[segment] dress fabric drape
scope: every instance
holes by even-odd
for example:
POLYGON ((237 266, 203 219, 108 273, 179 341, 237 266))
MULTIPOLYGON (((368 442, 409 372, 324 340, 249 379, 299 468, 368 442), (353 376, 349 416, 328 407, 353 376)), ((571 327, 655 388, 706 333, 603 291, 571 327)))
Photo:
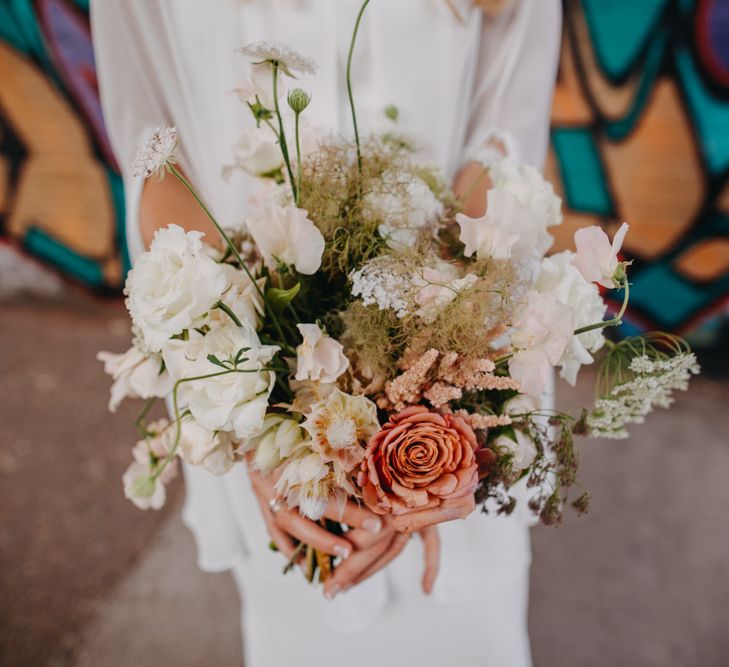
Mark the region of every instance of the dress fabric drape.
MULTIPOLYGON (((245 657, 248 667, 291 664, 312 665, 390 665, 399 664, 520 667, 531 663, 526 623, 530 555, 527 512, 504 518, 474 514, 466 520, 441 525, 441 570, 431 598, 418 590, 422 567, 421 544, 414 538, 400 557, 383 572, 329 603, 297 575, 281 576, 281 557, 268 551, 268 538, 243 465, 220 477, 185 465, 186 495, 183 518, 195 537, 200 568, 212 571, 232 569, 242 594, 245 657)), ((232 146, 251 119, 232 91, 247 69, 245 58, 235 52, 237 46, 262 39, 286 43, 319 62, 319 73, 295 82, 313 94, 306 116, 309 122, 338 136, 352 136, 344 79, 346 56, 359 0, 91 0, 92 24, 102 102, 109 135, 121 167, 125 188, 128 243, 134 258, 143 251, 137 216, 142 183, 130 175, 130 164, 142 138, 156 125, 176 125, 181 139, 181 165, 217 217, 230 227, 242 221, 261 183, 237 171, 227 182, 220 174, 232 160, 232 146)), ((393 104, 399 109, 398 128, 416 141, 420 155, 440 165, 449 178, 495 135, 522 161, 541 167, 547 150, 549 111, 557 64, 561 18, 559 0, 513 0, 505 12, 494 19, 471 7, 471 0, 453 0, 463 20, 458 20, 445 0, 372 0, 363 20, 353 63, 353 81, 360 129, 379 129, 385 124, 384 107, 393 104)))

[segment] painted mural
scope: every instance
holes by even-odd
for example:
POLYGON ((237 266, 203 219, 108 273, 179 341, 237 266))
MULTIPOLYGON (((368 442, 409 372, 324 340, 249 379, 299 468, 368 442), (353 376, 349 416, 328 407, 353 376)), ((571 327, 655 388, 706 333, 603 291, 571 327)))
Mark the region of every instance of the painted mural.
MULTIPOLYGON (((624 219, 632 223, 626 252, 634 261, 630 328, 659 327, 683 333, 725 317, 729 293, 729 0, 566 0, 562 60, 553 113, 552 149, 547 171, 566 201, 567 222, 557 241, 565 245, 576 227, 598 223, 611 230, 624 219)), ((88 18, 88 0, 2 0, 0 7, 0 234, 16 248, 39 258, 71 278, 97 289, 118 291, 128 264, 123 233, 123 200, 119 175, 104 131, 97 92, 88 18)))

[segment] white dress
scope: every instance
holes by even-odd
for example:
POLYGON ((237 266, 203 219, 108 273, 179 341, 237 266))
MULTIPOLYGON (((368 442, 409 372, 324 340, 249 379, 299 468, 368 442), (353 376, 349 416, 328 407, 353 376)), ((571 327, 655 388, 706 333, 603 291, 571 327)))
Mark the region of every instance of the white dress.
MULTIPOLYGON (((399 664, 520 667, 531 664, 527 627, 529 561, 529 517, 523 512, 506 519, 474 513, 466 520, 441 525, 441 569, 431 597, 422 595, 419 586, 423 564, 419 540, 413 539, 401 556, 383 572, 329 603, 297 574, 281 577, 282 557, 268 551, 268 538, 242 464, 220 478, 186 466, 187 494, 183 517, 197 541, 200 568, 213 571, 232 569, 242 593, 245 661, 248 667, 291 665, 392 665, 399 664)), ((129 167, 139 142, 153 125, 176 124, 182 143, 182 167, 220 220, 231 225, 241 220, 259 183, 239 172, 226 183, 220 171, 232 161, 232 146, 251 116, 231 92, 248 65, 235 51, 236 46, 263 39, 284 42, 319 62, 319 73, 296 83, 313 93, 306 115, 311 123, 348 137, 352 133, 343 75, 347 50, 360 0, 93 0, 91 17, 103 107, 109 135, 123 173, 126 191, 128 244, 134 256, 143 251, 137 215, 141 182, 130 175, 129 167)), ((463 20, 458 20, 446 0, 372 0, 362 22, 353 65, 353 82, 361 133, 382 123, 384 107, 393 103, 399 110, 399 128, 417 139, 423 156, 438 163, 451 179, 470 154, 495 135, 524 161, 541 167, 546 154, 550 105, 557 64, 561 21, 560 0, 515 0, 499 18, 488 18, 468 0, 452 0, 463 20)))

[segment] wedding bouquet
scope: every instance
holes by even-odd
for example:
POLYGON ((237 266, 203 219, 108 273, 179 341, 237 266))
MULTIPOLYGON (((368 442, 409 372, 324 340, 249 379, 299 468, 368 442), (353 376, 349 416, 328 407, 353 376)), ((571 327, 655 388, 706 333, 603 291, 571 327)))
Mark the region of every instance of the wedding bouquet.
MULTIPOLYGON (((316 72, 315 63, 285 47, 262 42, 240 49, 251 62, 250 80, 237 91, 256 122, 235 147, 234 165, 262 179, 263 193, 242 227, 229 229, 217 221, 176 166, 177 133, 174 128, 158 129, 140 152, 135 168, 142 177, 171 174, 188 188, 220 233, 223 247, 203 245, 202 234, 171 225, 158 231, 150 248, 129 272, 125 292, 135 340, 126 354, 98 354, 112 378, 111 411, 125 397, 147 399, 137 423, 141 437, 123 481, 125 493, 139 508, 160 508, 177 458, 220 475, 241 462, 272 477, 280 500, 336 532, 347 527, 322 521, 325 508, 353 499, 380 515, 392 515, 395 528, 407 533, 440 518, 463 518, 479 506, 488 512, 512 513, 516 483, 526 487, 529 507, 546 524, 557 522, 566 503, 584 512, 590 499, 586 491, 574 494, 578 466, 574 435, 627 438, 626 424, 641 422, 654 406, 669 407, 673 390, 683 390, 699 368, 685 341, 660 332, 613 342, 604 336, 605 328, 620 324, 629 296, 628 264, 618 254, 628 226, 623 223, 611 242, 599 227, 578 230, 574 250, 545 257, 553 241, 548 229, 561 223, 560 200, 536 169, 504 159, 483 166, 491 182, 485 216, 469 218, 437 167, 417 160, 412 141, 397 129, 395 108, 385 110, 391 127, 360 142, 348 68, 346 74, 356 138, 351 142, 313 136, 303 117, 311 97, 298 86, 285 93, 283 79, 316 72), (556 411, 542 401, 554 370, 573 385, 581 365, 593 363, 601 352, 596 402, 575 416, 556 411), (609 319, 600 288, 623 290, 623 307, 609 319), (169 400, 171 421, 145 422, 151 405, 160 398, 169 400)), ((317 555, 307 575, 325 577, 335 563, 317 555)))

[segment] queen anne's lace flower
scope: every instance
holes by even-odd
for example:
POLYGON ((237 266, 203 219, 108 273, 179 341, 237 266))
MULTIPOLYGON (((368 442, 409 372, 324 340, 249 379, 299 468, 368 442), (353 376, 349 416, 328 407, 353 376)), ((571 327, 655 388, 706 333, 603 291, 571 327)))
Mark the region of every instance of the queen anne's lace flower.
POLYGON ((159 176, 166 169, 168 164, 175 164, 178 160, 178 150, 177 131, 175 127, 165 127, 155 128, 144 145, 138 151, 132 165, 133 176, 147 178, 153 175, 159 176))
POLYGON ((392 309, 399 319, 409 315, 413 307, 412 293, 413 287, 407 276, 403 275, 402 271, 395 270, 394 266, 387 261, 387 256, 370 261, 358 270, 351 273, 350 278, 352 284, 351 293, 354 297, 359 297, 365 306, 375 305, 381 310, 392 309))
POLYGON ((259 64, 265 62, 276 62, 283 71, 290 75, 294 72, 311 75, 316 74, 318 66, 314 60, 295 51, 288 46, 267 41, 260 41, 239 47, 239 52, 249 58, 253 64, 259 64))
POLYGON ((614 387, 607 396, 597 400, 587 422, 593 436, 614 439, 624 439, 629 435, 624 426, 629 423, 643 423, 645 416, 651 412, 655 406, 667 408, 674 402, 673 392, 678 390, 687 391, 690 376, 699 373, 699 366, 693 353, 682 353, 675 356, 655 359, 645 355, 638 356, 631 360, 630 369, 634 375, 631 379, 614 387))

